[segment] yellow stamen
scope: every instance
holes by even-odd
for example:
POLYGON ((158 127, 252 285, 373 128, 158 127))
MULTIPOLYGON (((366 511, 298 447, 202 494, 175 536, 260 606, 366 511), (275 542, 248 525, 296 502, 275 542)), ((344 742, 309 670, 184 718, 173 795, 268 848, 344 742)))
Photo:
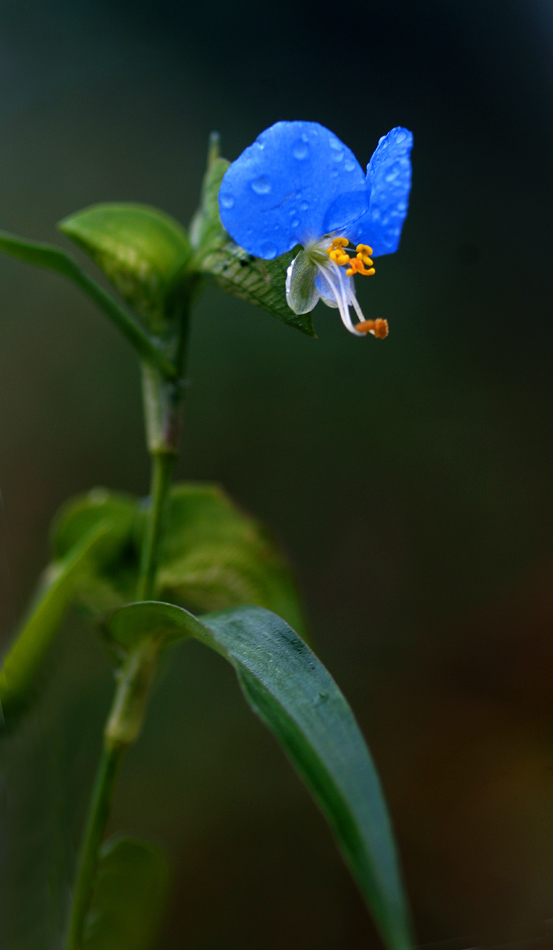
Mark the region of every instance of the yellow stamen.
MULTIPOLYGON (((345 272, 349 276, 359 273, 364 276, 369 276, 375 273, 374 267, 370 269, 366 269, 365 264, 361 259, 359 254, 357 257, 348 259, 349 269, 345 272)), ((368 259, 367 260, 372 264, 372 260, 368 259)))
POLYGON ((373 262, 371 258, 366 254, 359 253, 356 255, 357 259, 361 260, 364 264, 368 266, 372 266, 373 262))
POLYGON ((353 251, 345 251, 349 244, 348 239, 339 237, 333 239, 331 244, 327 249, 327 253, 332 261, 339 266, 347 266, 346 275, 351 276, 358 274, 365 276, 372 276, 375 272, 372 259, 369 255, 372 254, 372 248, 367 245, 362 244, 358 244, 356 248, 357 253, 355 257, 349 255, 350 252, 353 256, 353 251))
POLYGON ((379 339, 383 339, 388 335, 389 331, 387 320, 377 318, 379 319, 363 321, 355 325, 355 330, 359 333, 365 334, 369 333, 379 339))
POLYGON ((345 254, 342 248, 332 248, 332 247, 326 250, 330 258, 336 263, 341 266, 349 262, 350 259, 347 254, 345 254))

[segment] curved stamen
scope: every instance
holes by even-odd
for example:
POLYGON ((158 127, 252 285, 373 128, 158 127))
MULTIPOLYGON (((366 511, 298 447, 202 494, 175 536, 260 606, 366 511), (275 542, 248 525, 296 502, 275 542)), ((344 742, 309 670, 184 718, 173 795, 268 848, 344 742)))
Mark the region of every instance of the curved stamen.
POLYGON ((349 307, 352 303, 361 321, 365 323, 365 319, 354 293, 350 295, 347 294, 348 287, 340 271, 336 274, 337 280, 336 284, 334 280, 334 273, 331 278, 329 272, 329 268, 324 268, 320 265, 317 265, 320 272, 323 276, 332 291, 334 299, 339 310, 342 321, 347 330, 358 337, 360 335, 356 329, 351 319, 349 307), (347 298, 351 295, 351 299, 347 298))

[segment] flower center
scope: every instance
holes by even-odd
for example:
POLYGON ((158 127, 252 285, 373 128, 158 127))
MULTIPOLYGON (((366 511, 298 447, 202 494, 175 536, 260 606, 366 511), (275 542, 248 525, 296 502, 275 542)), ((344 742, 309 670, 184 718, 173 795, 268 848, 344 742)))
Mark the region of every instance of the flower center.
POLYGON ((332 261, 340 266, 347 266, 346 275, 351 276, 357 274, 365 276, 370 276, 374 275, 375 271, 372 259, 369 255, 372 254, 372 248, 367 245, 362 244, 358 244, 355 249, 357 253, 353 257, 354 251, 348 248, 349 239, 338 237, 333 239, 331 244, 326 251, 332 261))

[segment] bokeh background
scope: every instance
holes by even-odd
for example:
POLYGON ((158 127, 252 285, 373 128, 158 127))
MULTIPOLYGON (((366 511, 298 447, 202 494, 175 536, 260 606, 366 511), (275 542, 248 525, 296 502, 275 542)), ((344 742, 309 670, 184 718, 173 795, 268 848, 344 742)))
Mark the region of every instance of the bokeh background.
MULTIPOLYGON (((415 131, 412 203, 399 254, 380 260, 375 278, 358 289, 365 313, 391 321, 387 341, 357 341, 344 331, 334 311, 318 308, 316 342, 212 288, 197 307, 192 334, 191 380, 179 477, 221 481, 244 508, 272 524, 298 572, 319 652, 350 700, 376 759, 392 811, 420 944, 465 947, 538 939, 553 916, 553 274, 553 12, 549 0, 392 0, 363 4, 234 1, 203 4, 172 0, 0 0, 0 223, 5 230, 66 245, 54 222, 98 200, 137 200, 159 206, 186 224, 195 210, 209 131, 218 129, 230 160, 276 119, 310 118, 329 126, 366 163, 381 134, 400 123, 415 131)), ((181 950, 355 950, 380 944, 322 819, 274 742, 245 706, 230 670, 216 657, 190 644, 163 671, 143 738, 126 761, 112 825, 163 839, 170 850, 175 883, 159 947, 181 950)), ((63 280, 4 258, 0 260, 0 483, 3 499, 0 553, 0 633, 7 644, 48 555, 48 524, 63 499, 96 484, 145 494, 148 483, 136 360, 102 316, 63 280)), ((71 866, 112 687, 109 665, 95 634, 81 617, 71 614, 50 663, 39 706, 2 750, 3 844, 1 851, 3 950, 55 949, 71 866)))

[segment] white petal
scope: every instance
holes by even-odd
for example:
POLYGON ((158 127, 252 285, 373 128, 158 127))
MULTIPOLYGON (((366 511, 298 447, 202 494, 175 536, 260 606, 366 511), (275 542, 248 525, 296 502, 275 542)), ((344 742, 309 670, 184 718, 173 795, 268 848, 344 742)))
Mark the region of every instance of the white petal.
POLYGON ((288 267, 286 279, 286 299, 289 307, 298 315, 312 311, 320 298, 320 294, 315 282, 318 271, 317 266, 310 261, 305 251, 301 251, 288 267))

